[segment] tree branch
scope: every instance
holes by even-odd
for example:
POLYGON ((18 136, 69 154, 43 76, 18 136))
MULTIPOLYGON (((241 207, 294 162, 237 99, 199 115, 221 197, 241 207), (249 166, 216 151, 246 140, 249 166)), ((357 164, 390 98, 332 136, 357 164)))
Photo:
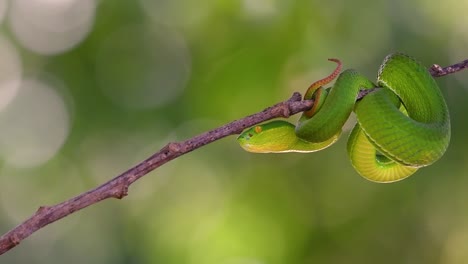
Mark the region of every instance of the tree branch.
MULTIPOLYGON (((0 255, 8 251, 13 248, 26 238, 43 227, 84 208, 109 198, 116 198, 121 199, 127 195, 129 186, 143 176, 171 160, 217 140, 231 135, 240 134, 244 129, 265 121, 276 118, 282 117, 286 118, 292 115, 302 112, 311 108, 314 102, 310 100, 301 100, 301 94, 295 92, 290 99, 274 105, 260 112, 232 122, 194 137, 185 141, 169 143, 159 151, 130 169, 107 182, 95 188, 61 203, 51 206, 42 206, 28 219, 0 237, 0 255)), ((468 67, 468 60, 443 68, 435 64, 428 70, 434 77, 438 77, 457 72, 468 67)), ((358 98, 365 96, 368 92, 361 92, 358 98)))
POLYGON ((260 112, 232 122, 182 142, 174 142, 168 144, 155 154, 120 175, 101 185, 91 190, 56 205, 50 206, 41 206, 30 218, 7 233, 0 237, 0 253, 1 255, 17 245, 23 240, 39 229, 79 210, 103 200, 110 198, 116 198, 120 199, 127 195, 128 188, 134 182, 148 173, 173 159, 212 142, 218 140, 227 136, 241 133, 244 129, 267 120, 280 117, 288 117, 295 114, 309 109, 313 105, 313 101, 307 100, 302 101, 300 93, 295 92, 289 100, 279 103, 260 112))
POLYGON ((468 59, 461 62, 442 68, 441 66, 437 64, 433 64, 429 70, 429 71, 433 77, 440 77, 457 72, 462 70, 466 68, 468 68, 468 59))

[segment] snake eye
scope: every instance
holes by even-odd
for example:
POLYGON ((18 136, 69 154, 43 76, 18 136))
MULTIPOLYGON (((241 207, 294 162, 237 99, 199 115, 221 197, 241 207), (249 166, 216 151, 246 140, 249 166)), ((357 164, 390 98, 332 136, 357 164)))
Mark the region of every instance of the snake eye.
POLYGON ((262 127, 260 126, 256 126, 254 129, 254 130, 257 134, 261 132, 262 132, 262 127))

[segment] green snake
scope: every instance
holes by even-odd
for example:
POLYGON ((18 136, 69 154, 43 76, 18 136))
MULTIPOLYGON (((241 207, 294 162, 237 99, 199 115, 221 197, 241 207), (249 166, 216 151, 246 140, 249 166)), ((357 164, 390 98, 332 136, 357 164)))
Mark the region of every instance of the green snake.
POLYGON ((375 182, 393 182, 401 180, 411 175, 422 167, 430 165, 442 157, 448 147, 450 139, 450 123, 449 112, 443 96, 435 81, 426 68, 412 57, 399 53, 387 55, 380 67, 376 84, 354 70, 350 69, 341 72, 341 62, 336 59, 329 59, 339 64, 334 72, 327 77, 312 84, 304 95, 304 100, 315 100, 312 108, 302 114, 296 126, 286 121, 278 120, 255 126, 244 131, 238 138, 240 146, 250 152, 261 153, 314 152, 328 147, 337 141, 341 133, 342 128, 352 111, 356 114, 357 122, 349 136, 347 149, 352 165, 361 176, 375 182), (363 90, 369 90, 367 95, 356 101, 357 95, 363 90), (332 88, 325 88, 322 86, 333 80, 338 76, 332 88))

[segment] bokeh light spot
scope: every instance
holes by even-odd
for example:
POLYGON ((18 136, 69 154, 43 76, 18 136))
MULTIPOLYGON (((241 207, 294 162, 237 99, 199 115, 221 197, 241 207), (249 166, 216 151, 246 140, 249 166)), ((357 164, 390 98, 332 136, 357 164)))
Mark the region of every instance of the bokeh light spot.
POLYGON ((3 23, 8 7, 8 5, 7 0, 0 0, 0 24, 3 23))
POLYGON ((0 111, 2 111, 10 102, 16 94, 21 81, 22 69, 21 61, 18 53, 16 49, 9 42, 6 38, 0 36, 0 99, 0 111))
POLYGON ((64 1, 54 0, 15 0, 10 11, 9 18, 12 31, 15 36, 24 47, 39 54, 46 55, 57 54, 69 50, 78 44, 85 38, 92 27, 94 20, 96 5, 95 0, 68 0, 64 1))
POLYGON ((278 10, 277 9, 276 3, 272 0, 244 0, 243 2, 245 10, 249 15, 256 17, 260 17, 271 16, 276 14, 278 10))
POLYGON ((69 116, 62 98, 47 84, 34 80, 27 80, 22 82, 17 95, 11 103, 4 110, 0 115, 0 153, 5 161, 13 166, 20 167, 30 167, 39 165, 47 161, 55 155, 66 139, 68 134, 70 125, 69 116))
POLYGON ((174 31, 162 26, 152 28, 141 25, 135 25, 122 28, 110 35, 102 45, 97 61, 97 77, 101 88, 106 96, 121 107, 132 109, 146 109, 167 104, 181 94, 187 83, 191 68, 189 54, 184 39, 174 31))

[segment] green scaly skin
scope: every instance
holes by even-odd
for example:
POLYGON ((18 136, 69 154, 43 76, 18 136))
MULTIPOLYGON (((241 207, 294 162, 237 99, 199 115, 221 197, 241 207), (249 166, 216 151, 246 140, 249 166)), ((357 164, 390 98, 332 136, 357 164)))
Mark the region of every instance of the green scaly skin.
POLYGON ((277 120, 247 129, 238 137, 238 141, 241 142, 241 147, 250 152, 261 153, 275 153, 298 152, 305 153, 319 151, 329 146, 338 140, 339 134, 334 135, 327 140, 318 143, 307 141, 295 136, 293 137, 290 135, 295 135, 295 126, 288 122, 280 120, 277 120))
POLYGON ((370 80, 353 70, 347 70, 340 74, 333 88, 327 93, 320 94, 324 88, 318 87, 315 91, 307 90, 307 99, 314 98, 317 105, 311 113, 304 113, 296 126, 284 121, 275 121, 248 129, 238 137, 239 144, 247 151, 260 153, 305 152, 318 151, 331 145, 338 139, 343 125, 354 108, 358 121, 350 135, 347 148, 353 167, 366 179, 377 182, 394 182, 408 177, 420 168, 434 163, 446 152, 450 139, 450 122, 448 108, 436 83, 425 67, 411 57, 397 53, 386 57, 378 73, 377 86, 381 88, 365 96, 362 100, 354 102, 360 89, 368 89, 376 86, 370 80))

